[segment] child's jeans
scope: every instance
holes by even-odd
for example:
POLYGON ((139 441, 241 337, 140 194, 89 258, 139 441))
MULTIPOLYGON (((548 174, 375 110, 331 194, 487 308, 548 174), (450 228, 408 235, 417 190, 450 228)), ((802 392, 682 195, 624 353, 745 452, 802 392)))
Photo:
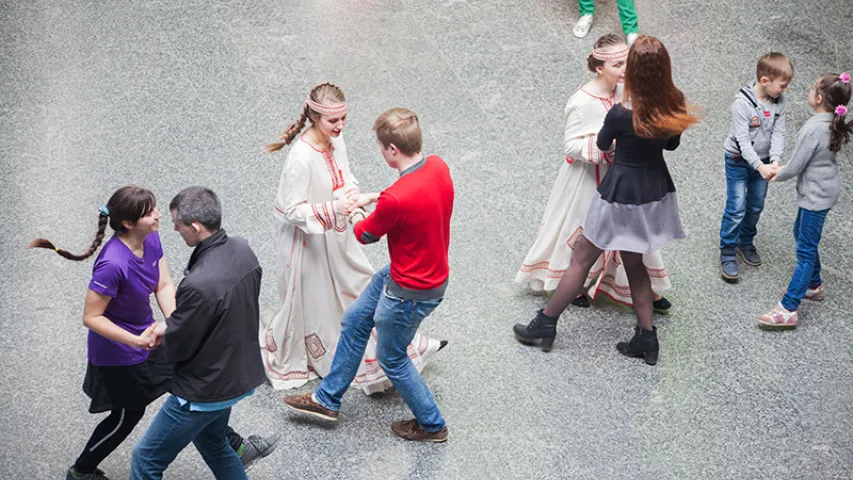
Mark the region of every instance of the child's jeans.
POLYGON ((796 264, 791 281, 781 302, 782 306, 789 311, 796 311, 808 288, 815 288, 823 284, 820 276, 821 266, 818 248, 821 239, 824 223, 829 210, 815 211, 800 208, 795 222, 793 231, 796 243, 796 264))
POLYGON ((727 198, 720 231, 720 248, 734 248, 740 245, 752 245, 757 232, 757 224, 764 206, 768 185, 758 171, 753 168, 741 158, 726 152, 725 157, 727 192, 727 198))

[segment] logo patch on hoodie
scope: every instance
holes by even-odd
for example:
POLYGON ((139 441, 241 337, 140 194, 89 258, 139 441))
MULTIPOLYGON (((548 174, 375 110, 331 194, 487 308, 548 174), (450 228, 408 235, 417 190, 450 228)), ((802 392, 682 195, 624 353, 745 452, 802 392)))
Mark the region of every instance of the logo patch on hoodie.
POLYGON ((760 120, 758 116, 754 116, 750 118, 749 126, 752 127, 756 127, 760 126, 760 120))

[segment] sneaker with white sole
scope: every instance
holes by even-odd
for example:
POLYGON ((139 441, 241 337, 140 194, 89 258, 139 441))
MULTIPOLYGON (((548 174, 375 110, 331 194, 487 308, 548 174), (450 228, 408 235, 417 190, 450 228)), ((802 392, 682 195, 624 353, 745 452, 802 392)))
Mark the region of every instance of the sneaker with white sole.
POLYGON ((790 311, 784 308, 781 304, 777 304, 771 311, 756 317, 757 321, 761 324, 768 327, 788 328, 797 326, 798 320, 798 316, 797 311, 790 311))
POLYGON ((573 28, 572 32, 575 37, 579 38, 583 38, 587 36, 591 28, 593 20, 593 15, 582 15, 573 28))
POLYGON ((824 288, 823 283, 817 287, 813 288, 808 288, 804 296, 804 299, 815 301, 820 301, 824 300, 824 288))
MULTIPOLYGON (((817 287, 813 288, 809 287, 806 292, 803 298, 804 300, 817 301, 823 301, 825 297, 825 293, 823 283, 817 287)), ((781 288, 781 294, 784 295, 787 293, 787 288, 781 288)))
POLYGON ((636 41, 640 34, 636 33, 631 33, 627 35, 627 43, 629 47, 636 41))
POLYGON ((257 435, 252 435, 244 440, 242 455, 240 457, 244 470, 248 471, 256 461, 269 455, 274 451, 281 435, 277 433, 265 438, 257 435))

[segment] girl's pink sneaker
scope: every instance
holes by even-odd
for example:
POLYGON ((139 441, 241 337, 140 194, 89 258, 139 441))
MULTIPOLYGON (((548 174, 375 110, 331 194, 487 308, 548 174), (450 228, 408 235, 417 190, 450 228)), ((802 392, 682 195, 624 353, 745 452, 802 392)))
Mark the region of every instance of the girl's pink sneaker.
POLYGON ((822 284, 815 288, 809 288, 806 292, 804 298, 809 300, 816 301, 820 301, 824 300, 824 288, 823 284, 822 284))
MULTIPOLYGON (((822 283, 821 285, 815 288, 808 288, 804 296, 804 300, 817 301, 824 301, 824 287, 822 283)), ((781 295, 785 295, 787 291, 787 288, 781 288, 781 295)))
POLYGON ((764 326, 785 328, 786 327, 797 327, 798 316, 796 311, 789 311, 780 304, 776 304, 770 312, 756 316, 757 321, 764 326))

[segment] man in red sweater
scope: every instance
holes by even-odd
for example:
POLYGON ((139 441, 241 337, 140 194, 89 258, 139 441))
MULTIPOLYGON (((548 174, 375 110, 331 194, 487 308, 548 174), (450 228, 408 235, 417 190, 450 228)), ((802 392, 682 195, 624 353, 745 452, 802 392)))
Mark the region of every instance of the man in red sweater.
POLYGON ((380 194, 365 194, 352 199, 354 233, 361 243, 370 245, 386 234, 391 263, 376 273, 367 287, 346 311, 342 320, 342 329, 331 370, 314 393, 284 397, 286 407, 336 422, 342 397, 355 377, 369 337, 375 325, 377 333, 377 359, 388 377, 414 414, 416 419, 391 423, 391 432, 407 440, 442 442, 448 439, 448 429, 430 391, 408 356, 407 349, 421 323, 442 301, 449 276, 448 254, 454 190, 448 167, 442 159, 434 155, 424 157, 421 153, 422 137, 416 114, 408 109, 394 108, 382 114, 374 124, 378 144, 388 165, 400 172, 400 178, 380 194), (361 207, 376 202, 375 210, 366 217, 361 207))

